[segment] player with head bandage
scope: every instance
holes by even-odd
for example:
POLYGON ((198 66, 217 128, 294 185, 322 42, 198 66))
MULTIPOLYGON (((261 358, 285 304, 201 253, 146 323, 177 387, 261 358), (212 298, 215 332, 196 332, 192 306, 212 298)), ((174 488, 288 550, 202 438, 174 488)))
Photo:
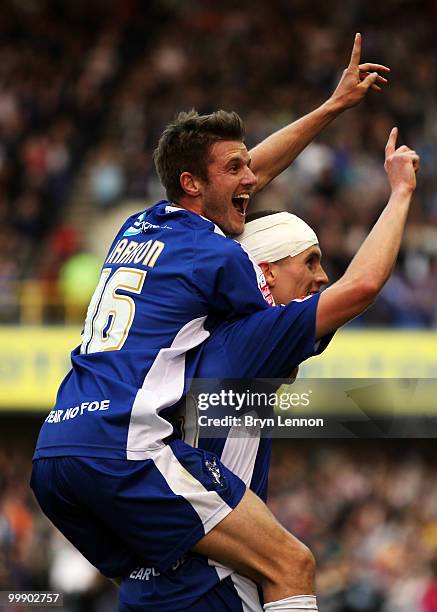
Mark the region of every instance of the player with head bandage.
MULTIPOLYGON (((204 610, 237 610, 254 611, 262 610, 262 595, 254 582, 212 561, 198 555, 189 555, 175 569, 157 576, 146 573, 148 568, 136 567, 122 584, 120 592, 121 610, 170 609, 169 605, 179 605, 178 609, 185 609, 200 612, 204 610), (226 600, 227 607, 222 607, 221 599, 226 600), (147 581, 140 579, 146 574, 147 581)), ((250 216, 243 233, 237 240, 262 268, 276 303, 288 304, 292 299, 316 294, 328 280, 321 266, 321 253, 316 234, 306 222, 291 213, 267 211, 250 216)), ((288 343, 288 349, 271 348, 268 343, 259 344, 258 321, 241 320, 242 329, 231 325, 220 328, 204 346, 196 373, 199 378, 226 376, 225 368, 217 365, 221 350, 219 344, 226 333, 231 332, 223 347, 229 357, 235 353, 235 343, 242 342, 255 359, 252 365, 247 366, 247 356, 240 365, 233 361, 232 378, 257 377, 263 367, 259 356, 265 351, 263 361, 269 360, 272 368, 268 376, 285 378, 296 365, 311 355, 321 353, 330 341, 331 333, 315 347, 314 334, 314 304, 307 306, 297 301, 294 309, 278 310, 268 326, 274 325, 277 336, 295 334, 296 344, 288 343), (248 341, 255 331, 254 342, 248 341), (284 365, 291 362, 290 371, 284 365), (302 328, 294 333, 296 327, 302 328)), ((184 440, 192 445, 216 454, 231 471, 236 474, 263 500, 267 500, 267 483, 271 452, 271 439, 262 436, 259 429, 249 435, 237 436, 230 429, 226 438, 199 438, 197 415, 188 412, 186 403, 176 418, 184 420, 184 440)), ((290 572, 294 573, 298 591, 309 593, 312 587, 311 568, 312 556, 305 546, 288 534, 289 555, 294 559, 290 572)), ((311 605, 315 598, 312 594, 302 599, 296 595, 294 601, 296 606, 309 601, 311 605)), ((278 540, 274 545, 261 536, 264 548, 280 545, 278 540)), ((260 321, 260 332, 266 325, 267 321, 260 321)), ((243 519, 250 522, 250 516, 243 519)))
MULTIPOLYGON (((285 378, 305 359, 323 351, 336 329, 364 311, 374 300, 390 275, 398 253, 416 181, 415 175, 419 165, 418 155, 406 146, 396 147, 397 131, 394 127, 387 142, 385 167, 392 193, 384 210, 342 277, 322 293, 319 288, 328 281, 321 265, 321 253, 316 235, 306 223, 289 213, 275 213, 249 222, 239 240, 263 269, 275 301, 281 305, 218 326, 204 345, 192 358, 197 360, 196 373, 197 378, 285 378)), ((256 583, 260 577, 243 571, 244 577, 199 555, 209 556, 201 544, 194 549, 197 554, 183 559, 175 570, 140 581, 136 569, 123 581, 120 592, 120 610, 190 610, 194 612, 235 610, 258 611, 263 609, 256 583)), ((275 611, 317 610, 314 588, 314 559, 306 547, 278 524, 273 538, 260 531, 253 533, 253 515, 257 510, 255 504, 245 513, 236 512, 240 530, 256 541, 253 563, 274 579, 275 571, 289 576, 289 592, 278 600, 264 599, 264 610, 275 611), (274 567, 264 567, 268 556, 276 557, 274 567)), ((213 452, 262 499, 266 499, 270 444, 266 438, 234 438, 230 435, 226 440, 199 439, 199 447, 213 452)), ((230 543, 231 532, 227 533, 225 518, 222 523, 223 544, 230 543)))
POLYGON ((270 213, 269 211, 249 216, 244 231, 237 239, 252 255, 265 274, 268 285, 277 304, 286 304, 292 298, 304 297, 320 290, 321 286, 327 283, 328 279, 321 265, 321 252, 317 236, 314 231, 304 220, 293 214, 286 212, 270 213))

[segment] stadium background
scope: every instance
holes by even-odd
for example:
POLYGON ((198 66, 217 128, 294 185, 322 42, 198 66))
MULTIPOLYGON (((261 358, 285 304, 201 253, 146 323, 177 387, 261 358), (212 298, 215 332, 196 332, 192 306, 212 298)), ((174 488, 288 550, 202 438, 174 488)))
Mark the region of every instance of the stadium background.
MULTIPOLYGON (((106 611, 114 607, 114 590, 76 555, 41 516, 27 486, 34 439, 68 364, 68 351, 78 343, 84 309, 110 239, 122 219, 162 196, 150 156, 163 125, 179 110, 194 107, 204 113, 220 107, 237 110, 246 121, 248 145, 309 111, 328 97, 347 63, 355 31, 363 32, 363 59, 391 66, 390 87, 380 95, 371 93, 361 106, 348 112, 323 133, 275 183, 259 195, 253 206, 289 210, 303 216, 318 231, 327 271, 333 280, 342 273, 389 195, 383 171, 383 150, 390 127, 399 125, 401 140, 417 150, 422 158, 419 184, 398 265, 376 304, 337 338, 325 355, 302 368, 302 375, 322 377, 437 377, 437 45, 437 5, 435 1, 386 0, 382 2, 278 0, 268 2, 137 0, 4 0, 0 26, 0 589, 59 589, 67 593, 65 610, 106 611)), ((437 490, 436 451, 432 441, 290 441, 276 442, 270 485, 270 506, 282 522, 311 547, 317 557, 319 605, 323 612, 428 612, 437 611, 437 490)))

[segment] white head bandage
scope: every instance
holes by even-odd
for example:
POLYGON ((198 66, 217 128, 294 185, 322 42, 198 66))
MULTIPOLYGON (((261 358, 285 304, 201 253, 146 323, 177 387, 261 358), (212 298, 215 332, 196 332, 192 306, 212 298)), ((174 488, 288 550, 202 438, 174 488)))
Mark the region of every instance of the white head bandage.
POLYGON ((309 247, 318 244, 317 236, 310 226, 297 216, 287 212, 279 212, 257 219, 246 224, 243 233, 235 239, 251 253, 257 263, 264 262, 275 262, 285 257, 297 255, 309 247))

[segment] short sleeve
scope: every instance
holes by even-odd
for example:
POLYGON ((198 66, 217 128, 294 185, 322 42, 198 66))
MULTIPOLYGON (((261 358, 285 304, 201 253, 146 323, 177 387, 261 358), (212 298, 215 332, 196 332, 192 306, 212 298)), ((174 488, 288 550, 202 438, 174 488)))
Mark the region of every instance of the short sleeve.
POLYGON ((231 317, 245 315, 270 308, 269 298, 270 294, 262 271, 237 242, 219 235, 211 234, 208 240, 203 240, 198 242, 195 249, 196 257, 193 268, 193 279, 196 286, 212 309, 228 319, 231 317))
POLYGON ((326 348, 333 335, 331 334, 317 341, 315 335, 316 313, 320 293, 301 300, 295 300, 284 306, 276 306, 230 323, 224 323, 217 328, 203 348, 196 375, 200 378, 213 378, 219 376, 233 378, 255 377, 274 378, 288 377, 293 369, 308 358, 321 352, 326 348))

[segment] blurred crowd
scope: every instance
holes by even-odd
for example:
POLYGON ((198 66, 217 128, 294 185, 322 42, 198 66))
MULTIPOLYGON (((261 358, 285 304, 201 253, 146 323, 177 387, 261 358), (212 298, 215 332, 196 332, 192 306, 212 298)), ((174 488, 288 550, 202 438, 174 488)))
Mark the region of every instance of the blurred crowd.
POLYGON ((321 612, 437 612, 437 473, 435 469, 435 456, 431 449, 407 442, 390 444, 388 440, 377 443, 367 440, 350 442, 313 443, 288 441, 276 444, 273 455, 273 464, 270 476, 270 507, 281 523, 311 548, 317 560, 317 585, 318 601, 321 612))
POLYGON ((391 126, 399 125, 401 140, 419 152, 423 159, 418 188, 399 263, 379 302, 355 324, 437 327, 437 147, 437 76, 433 67, 437 59, 437 9, 435 3, 394 0, 374 5, 358 0, 346 5, 339 0, 330 3, 276 0, 268 3, 236 2, 229 0, 213 4, 193 1, 174 3, 171 19, 157 31, 155 44, 132 68, 115 100, 114 126, 117 160, 107 147, 95 163, 94 172, 101 168, 102 156, 107 155, 105 171, 112 169, 114 193, 152 201, 160 196, 151 157, 162 127, 180 110, 193 107, 204 113, 220 107, 237 110, 246 122, 248 145, 253 145, 276 129, 314 109, 330 95, 348 62, 355 30, 363 32, 363 60, 383 63, 391 67, 390 84, 382 94, 371 93, 364 103, 340 118, 300 156, 294 165, 254 200, 253 206, 291 211, 301 215, 318 231, 327 270, 333 281, 340 276, 389 197, 383 165, 383 151, 391 126))
POLYGON ((1 304, 12 309, 8 293, 15 293, 13 281, 31 278, 36 275, 50 276, 53 261, 64 261, 77 250, 80 240, 72 228, 65 228, 69 200, 77 173, 86 152, 97 136, 99 126, 106 113, 105 98, 113 85, 120 65, 119 56, 125 26, 129 16, 123 13, 122 3, 110 2, 111 10, 105 15, 105 3, 63 2, 36 0, 29 2, 11 0, 3 3, 0 24, 0 279, 1 304), (47 258, 47 240, 50 254, 47 258), (40 262, 45 255, 47 261, 40 262))
POLYGON ((321 2, 273 0, 269 3, 227 0, 217 3, 169 0, 81 3, 34 0, 31 4, 8 0, 1 25, 0 64, 0 212, 2 221, 0 247, 0 283, 31 274, 39 278, 56 278, 63 263, 80 250, 91 227, 65 227, 79 170, 85 158, 89 206, 98 216, 117 207, 125 199, 138 201, 138 210, 163 196, 153 168, 152 153, 162 128, 179 111, 193 107, 204 113, 221 107, 238 111, 245 120, 249 147, 274 130, 312 110, 329 96, 349 60, 355 30, 363 33, 363 60, 383 63, 391 67, 390 84, 382 93, 371 92, 365 102, 335 121, 274 184, 254 199, 253 207, 291 210, 304 217, 318 232, 328 273, 334 281, 343 271, 386 202, 388 190, 383 167, 383 151, 391 126, 400 126, 400 138, 422 156, 419 184, 398 265, 380 299, 356 324, 430 328, 437 326, 437 76, 434 67, 437 60, 437 5, 430 0, 390 0, 370 6, 365 0, 321 2))
MULTIPOLYGON (((116 609, 116 591, 111 582, 99 574, 69 543, 49 522, 42 514, 29 487, 32 445, 15 442, 14 449, 4 442, 0 451, 0 591, 48 590, 63 594, 64 603, 63 612, 105 612, 116 609)), ((24 608, 0 606, 4 612, 21 612, 24 608)))
MULTIPOLYGON (((275 441, 270 482, 270 507, 281 522, 312 549, 317 561, 317 591, 320 612, 437 612, 437 474, 431 445, 403 441, 399 443, 386 440, 375 443, 363 440, 327 442, 329 441, 275 441)), ((27 485, 28 481, 31 448, 15 443, 15 452, 8 448, 0 451, 0 590, 13 589, 21 590, 48 589, 64 593, 64 612, 106 612, 115 608, 116 592, 110 582, 99 575, 42 516, 27 485)))

